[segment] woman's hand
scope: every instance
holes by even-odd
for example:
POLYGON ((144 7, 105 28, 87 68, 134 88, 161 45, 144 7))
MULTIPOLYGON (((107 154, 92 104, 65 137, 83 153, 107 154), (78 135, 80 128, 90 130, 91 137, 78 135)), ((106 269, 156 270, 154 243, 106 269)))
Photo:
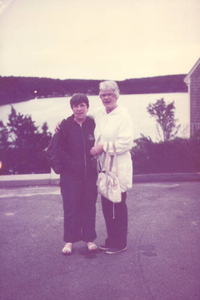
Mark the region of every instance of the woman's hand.
POLYGON ((92 148, 90 151, 90 153, 94 156, 101 154, 103 151, 103 145, 97 145, 93 147, 92 148))
POLYGON ((58 133, 60 129, 60 126, 61 122, 59 122, 56 124, 56 128, 54 129, 55 133, 58 133))

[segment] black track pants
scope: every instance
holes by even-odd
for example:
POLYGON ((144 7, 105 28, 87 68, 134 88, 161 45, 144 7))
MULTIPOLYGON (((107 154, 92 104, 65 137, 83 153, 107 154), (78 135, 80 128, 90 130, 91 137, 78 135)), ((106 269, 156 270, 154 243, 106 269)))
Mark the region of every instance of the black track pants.
POLYGON ((128 215, 126 201, 126 199, 127 195, 126 192, 122 193, 122 200, 120 203, 114 204, 114 209, 113 207, 113 203, 107 199, 103 197, 102 198, 102 204, 103 214, 105 219, 107 231, 107 235, 106 244, 109 247, 123 248, 126 247, 127 243, 127 235, 128 219, 128 215))

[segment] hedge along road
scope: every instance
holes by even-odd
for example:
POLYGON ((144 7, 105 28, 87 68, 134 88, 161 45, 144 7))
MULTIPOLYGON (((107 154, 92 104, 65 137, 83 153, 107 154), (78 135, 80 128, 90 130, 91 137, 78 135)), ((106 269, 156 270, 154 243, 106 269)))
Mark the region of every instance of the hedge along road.
MULTIPOLYGON (((132 190, 128 194, 127 201, 129 212, 128 247, 127 251, 116 255, 106 255, 103 251, 99 251, 95 254, 88 254, 83 242, 75 243, 73 256, 67 257, 60 254, 63 246, 62 236, 63 232, 63 222, 62 201, 58 186, 11 188, 1 188, 0 199, 1 217, 0 221, 1 233, 1 299, 26 300, 40 299, 44 300, 67 299, 94 299, 125 300, 129 299, 144 300, 160 299, 165 300, 189 300, 200 299, 200 263, 199 256, 200 242, 199 238, 200 210, 200 182, 165 182, 161 183, 146 183, 134 184, 132 190)), ((100 198, 98 198, 96 227, 97 231, 97 243, 103 243, 106 236, 104 220, 102 215, 100 198)))

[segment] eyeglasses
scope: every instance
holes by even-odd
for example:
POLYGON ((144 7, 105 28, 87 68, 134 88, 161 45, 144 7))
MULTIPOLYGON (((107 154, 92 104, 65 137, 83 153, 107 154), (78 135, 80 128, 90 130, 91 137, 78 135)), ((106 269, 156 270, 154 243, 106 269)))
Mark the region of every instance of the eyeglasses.
POLYGON ((100 97, 103 98, 109 97, 110 98, 114 96, 116 94, 110 93, 106 94, 100 94, 100 97))

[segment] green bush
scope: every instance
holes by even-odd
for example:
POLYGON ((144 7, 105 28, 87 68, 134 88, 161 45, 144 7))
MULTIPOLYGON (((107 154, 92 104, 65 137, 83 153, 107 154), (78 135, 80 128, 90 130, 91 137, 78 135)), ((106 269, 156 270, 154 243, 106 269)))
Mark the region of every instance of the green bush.
POLYGON ((133 174, 142 174, 165 173, 191 173, 200 172, 200 138, 198 132, 195 137, 188 139, 178 138, 168 141, 156 143, 153 143, 151 139, 143 136, 140 138, 134 141, 136 145, 132 148, 131 152, 133 164, 133 174))
POLYGON ((45 122, 40 129, 35 124, 30 115, 22 115, 21 113, 17 113, 15 109, 11 106, 11 112, 9 116, 9 121, 5 126, 1 120, 0 123, 0 160, 2 164, 0 171, 0 175, 15 174, 50 173, 50 166, 48 162, 45 150, 49 144, 51 139, 51 134, 48 130, 48 126, 45 122))

